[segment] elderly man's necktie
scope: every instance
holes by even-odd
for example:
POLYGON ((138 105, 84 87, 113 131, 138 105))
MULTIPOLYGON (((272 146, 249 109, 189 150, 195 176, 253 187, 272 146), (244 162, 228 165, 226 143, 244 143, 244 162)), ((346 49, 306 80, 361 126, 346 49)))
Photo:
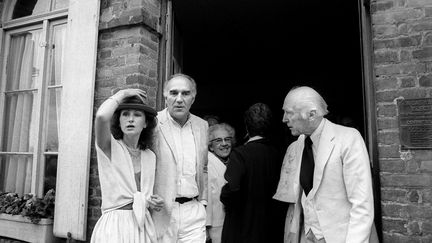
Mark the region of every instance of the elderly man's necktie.
POLYGON ((305 139, 304 150, 303 150, 301 166, 300 175, 300 183, 306 195, 307 196, 310 191, 313 187, 314 164, 314 160, 312 146, 312 141, 308 135, 305 139))

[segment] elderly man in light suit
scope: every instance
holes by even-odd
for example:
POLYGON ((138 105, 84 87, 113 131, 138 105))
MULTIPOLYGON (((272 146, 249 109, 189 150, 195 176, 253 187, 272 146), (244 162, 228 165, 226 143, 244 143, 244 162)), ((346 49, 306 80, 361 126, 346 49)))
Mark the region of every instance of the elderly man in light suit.
POLYGON ((168 243, 183 242, 205 242, 206 237, 205 226, 206 222, 207 186, 208 125, 206 121, 190 113, 190 108, 196 97, 196 82, 190 77, 183 74, 175 74, 165 83, 164 94, 167 108, 158 113, 158 119, 157 136, 154 148, 157 160, 154 192, 162 197, 165 201, 165 207, 161 210, 152 214, 158 236, 160 242, 168 243))
POLYGON ((312 88, 303 86, 292 89, 286 96, 283 107, 284 112, 283 121, 289 128, 293 136, 299 136, 298 140, 292 143, 287 150, 285 157, 278 188, 274 198, 283 201, 292 203, 288 211, 285 234, 285 242, 315 242, 342 243, 369 242, 374 215, 373 193, 370 167, 367 150, 361 136, 358 131, 352 128, 335 124, 324 118, 327 113, 327 105, 323 98, 312 88))

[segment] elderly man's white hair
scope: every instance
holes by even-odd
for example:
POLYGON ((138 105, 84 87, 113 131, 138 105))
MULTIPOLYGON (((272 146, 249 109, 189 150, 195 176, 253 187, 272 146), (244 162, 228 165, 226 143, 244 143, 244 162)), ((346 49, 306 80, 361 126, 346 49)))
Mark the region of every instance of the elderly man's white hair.
POLYGON ((312 88, 307 86, 299 86, 291 89, 286 97, 290 96, 295 102, 295 108, 301 111, 302 114, 304 114, 308 111, 312 110, 316 110, 318 116, 325 116, 328 112, 327 108, 327 104, 320 94, 312 88))

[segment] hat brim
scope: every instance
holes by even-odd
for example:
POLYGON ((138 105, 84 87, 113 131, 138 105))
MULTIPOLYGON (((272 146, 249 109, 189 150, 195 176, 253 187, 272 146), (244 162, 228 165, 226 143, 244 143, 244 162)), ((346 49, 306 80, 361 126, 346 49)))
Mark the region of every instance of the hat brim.
POLYGON ((122 103, 118 106, 117 110, 132 109, 141 110, 154 116, 158 115, 157 114, 156 110, 148 106, 143 104, 129 103, 122 103))

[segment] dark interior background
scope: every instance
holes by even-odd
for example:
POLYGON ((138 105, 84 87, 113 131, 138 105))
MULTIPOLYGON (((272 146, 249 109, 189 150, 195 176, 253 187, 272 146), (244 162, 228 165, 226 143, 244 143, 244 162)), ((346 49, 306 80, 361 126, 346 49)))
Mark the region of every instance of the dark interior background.
POLYGON ((173 7, 178 37, 176 43, 183 43, 181 52, 183 72, 193 77, 197 81, 198 93, 192 112, 200 116, 211 114, 218 116, 235 127, 239 140, 245 135, 242 116, 245 110, 254 103, 261 102, 269 104, 275 116, 274 135, 279 144, 284 147, 295 138, 289 136, 289 130, 282 123, 282 105, 285 96, 292 86, 305 85, 311 86, 321 93, 328 104, 330 113, 327 117, 333 121, 357 127, 364 135, 363 92, 362 86, 360 38, 357 1, 348 1, 344 0, 326 1, 321 0, 305 1, 270 0, 266 1, 246 0, 182 0, 173 2, 173 7), (344 122, 346 117, 351 118, 344 122))

